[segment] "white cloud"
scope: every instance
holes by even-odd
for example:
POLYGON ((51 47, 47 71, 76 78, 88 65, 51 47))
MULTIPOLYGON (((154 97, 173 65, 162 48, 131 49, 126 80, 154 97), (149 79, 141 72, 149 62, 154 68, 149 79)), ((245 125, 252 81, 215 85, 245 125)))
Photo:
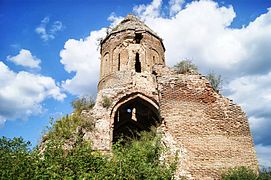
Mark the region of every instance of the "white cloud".
POLYGON ((17 73, 9 69, 4 63, 0 61, 0 114, 0 124, 2 125, 8 119, 16 119, 18 118, 23 119, 29 117, 29 116, 38 114, 42 112, 42 107, 41 103, 47 98, 52 98, 60 101, 64 99, 66 95, 60 92, 60 88, 56 86, 54 79, 45 76, 32 74, 24 71, 21 71, 17 73))
POLYGON ((142 5, 135 6, 133 9, 134 12, 141 16, 141 18, 147 17, 151 18, 155 18, 160 16, 160 12, 162 4, 162 0, 154 0, 150 3, 152 4, 146 5, 142 4, 142 5))
POLYGON ((169 6, 169 12, 170 16, 173 16, 174 15, 181 10, 182 6, 184 2, 184 0, 170 0, 169 3, 170 8, 169 6))
POLYGON ((266 167, 264 168, 269 168, 271 163, 271 145, 267 146, 264 146, 260 144, 258 145, 256 145, 256 151, 258 160, 260 165, 266 167))
POLYGON ((249 75, 240 77, 233 80, 228 84, 226 88, 230 91, 230 98, 234 99, 235 100, 248 112, 250 116, 254 116, 259 115, 259 116, 270 113, 271 116, 270 108, 271 109, 271 72, 267 73, 269 74, 255 75, 249 75))
POLYGON ((249 118, 249 122, 252 134, 254 139, 254 143, 257 144, 261 144, 265 146, 270 145, 271 145, 270 133, 271 121, 270 114, 269 117, 260 117, 250 116, 249 118))
POLYGON ((231 99, 234 99, 234 101, 241 105, 249 117, 249 121, 252 133, 254 137, 254 141, 256 144, 271 145, 270 133, 271 123, 271 111, 270 113, 271 106, 270 101, 271 103, 271 71, 267 74, 257 75, 249 75, 240 77, 233 80, 226 87, 229 92, 231 99))
POLYGON ((50 40, 55 39, 55 37, 56 33, 62 30, 63 30, 64 27, 61 21, 54 21, 52 25, 51 24, 50 28, 47 27, 50 21, 50 19, 49 17, 45 17, 41 22, 39 26, 35 29, 35 32, 40 35, 41 39, 46 42, 46 41, 50 40))
POLYGON ((114 13, 111 13, 111 14, 108 18, 107 20, 111 22, 110 28, 111 26, 112 28, 118 25, 123 19, 123 17, 122 16, 118 16, 114 13))
POLYGON ((65 70, 70 73, 71 72, 76 72, 75 76, 71 79, 68 79, 62 82, 63 88, 69 92, 75 95, 89 95, 93 93, 96 89, 99 76, 99 69, 100 65, 98 44, 99 44, 98 40, 106 35, 106 28, 96 31, 92 31, 88 37, 84 39, 77 40, 73 39, 69 39, 64 45, 64 49, 60 51, 61 62, 64 66, 65 70))
POLYGON ((194 1, 188 4, 173 15, 169 17, 164 17, 162 10, 148 11, 146 7, 152 6, 154 2, 160 2, 156 7, 162 7, 161 1, 154 1, 149 5, 140 5, 135 8, 135 12, 140 16, 140 18, 163 38, 166 49, 166 62, 171 66, 175 64, 182 59, 192 59, 199 67, 203 72, 207 72, 211 69, 217 70, 227 77, 236 74, 256 73, 262 70, 266 72, 271 69, 271 66, 267 66, 263 63, 271 64, 268 60, 271 58, 271 53, 267 53, 271 47, 271 38, 269 38, 271 31, 270 25, 271 13, 270 9, 267 13, 260 16, 246 27, 240 28, 231 28, 230 26, 236 15, 232 6, 219 6, 216 2, 210 1, 194 1))
POLYGON ((7 60, 8 60, 16 64, 16 65, 20 65, 25 67, 34 68, 40 68, 39 63, 40 65, 41 60, 36 57, 32 55, 30 51, 25 49, 21 49, 18 55, 14 56, 7 56, 7 60))

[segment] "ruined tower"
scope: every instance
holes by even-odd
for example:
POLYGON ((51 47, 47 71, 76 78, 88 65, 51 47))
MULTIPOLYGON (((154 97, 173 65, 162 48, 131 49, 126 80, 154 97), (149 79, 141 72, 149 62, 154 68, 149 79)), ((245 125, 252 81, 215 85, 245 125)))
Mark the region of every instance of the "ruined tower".
POLYGON ((246 116, 239 106, 216 92, 203 75, 197 73, 189 74, 179 74, 165 65, 165 48, 160 37, 142 22, 130 14, 108 33, 101 43, 100 76, 96 103, 91 113, 95 120, 95 132, 86 132, 84 138, 92 141, 95 149, 102 151, 110 151, 113 143, 122 135, 130 137, 139 131, 148 131, 154 125, 162 135, 163 144, 170 150, 168 156, 174 155, 177 151, 179 156, 176 177, 182 175, 192 179, 218 179, 223 170, 238 166, 247 166, 254 169, 258 168, 253 142, 246 116))

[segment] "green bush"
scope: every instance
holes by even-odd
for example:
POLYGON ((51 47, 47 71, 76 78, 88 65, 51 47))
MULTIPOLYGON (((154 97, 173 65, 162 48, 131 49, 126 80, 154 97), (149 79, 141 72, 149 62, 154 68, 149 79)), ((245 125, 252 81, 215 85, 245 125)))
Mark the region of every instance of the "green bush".
POLYGON ((123 144, 121 140, 113 146, 113 158, 110 163, 112 164, 111 167, 113 173, 114 173, 112 178, 117 179, 172 179, 176 168, 176 163, 172 162, 168 164, 159 160, 161 153, 166 150, 161 146, 160 139, 157 135, 156 137, 154 132, 144 132, 140 134, 140 140, 133 139, 130 143, 125 143, 123 144))
POLYGON ((46 147, 42 153, 37 149, 30 151, 29 148, 29 143, 25 143, 21 138, 8 139, 3 137, 0 141, 0 161, 0 175, 1 179, 95 179, 99 180, 108 179, 166 179, 172 179, 177 165, 174 162, 167 164, 159 160, 160 153, 164 151, 161 145, 159 138, 151 133, 142 133, 140 140, 133 140, 128 144, 122 145, 121 142, 116 143, 113 148, 113 154, 103 155, 98 152, 92 150, 91 145, 87 142, 77 142, 73 148, 68 150, 63 147, 63 141, 56 139, 49 139, 46 144, 46 147))
POLYGON ((174 66, 174 69, 178 72, 176 73, 183 74, 190 74, 197 73, 198 71, 198 69, 196 65, 191 62, 193 61, 187 60, 183 60, 181 61, 174 66))
POLYGON ((259 180, 271 180, 271 167, 267 168, 263 167, 265 168, 262 168, 260 169, 260 173, 258 179, 259 180))
POLYGON ((86 118, 76 113, 70 115, 68 115, 56 120, 51 126, 45 136, 50 139, 61 139, 63 140, 68 139, 72 137, 72 135, 76 133, 76 129, 77 127, 81 127, 88 130, 92 130, 94 126, 94 122, 92 118, 86 118))
POLYGON ((107 96, 103 96, 102 99, 102 105, 103 107, 108 109, 112 104, 112 100, 108 97, 107 96))
POLYGON ((31 179, 34 175, 33 167, 35 160, 31 153, 30 148, 29 150, 30 142, 26 142, 21 138, 17 138, 9 139, 5 137, 1 137, 0 140, 0 179, 31 179))
POLYGON ((246 167, 236 167, 238 168, 231 169, 226 172, 227 173, 222 174, 222 179, 225 180, 271 180, 271 171, 270 167, 269 169, 264 168, 260 170, 259 174, 258 174, 254 171, 246 167))
POLYGON ((82 98, 78 98, 72 101, 72 103, 71 103, 75 113, 79 113, 79 114, 84 110, 89 110, 93 108, 95 104, 95 102, 92 97, 80 97, 82 98))
POLYGON ((218 93, 219 93, 219 92, 222 88, 222 80, 221 75, 218 75, 213 72, 210 72, 206 77, 209 82, 214 90, 218 93))
POLYGON ((257 180, 257 174, 252 170, 248 168, 244 167, 237 167, 239 168, 234 168, 229 170, 225 173, 222 175, 222 179, 225 180, 257 180))

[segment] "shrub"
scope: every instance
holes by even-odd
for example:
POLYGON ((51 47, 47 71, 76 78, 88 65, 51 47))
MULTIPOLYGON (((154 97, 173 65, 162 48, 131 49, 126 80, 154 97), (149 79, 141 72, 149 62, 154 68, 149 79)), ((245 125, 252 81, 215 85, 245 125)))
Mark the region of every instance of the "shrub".
POLYGON ((215 90, 218 94, 220 90, 221 92, 222 86, 222 80, 221 75, 218 75, 213 72, 210 72, 206 77, 209 82, 214 90, 215 90))
POLYGON ((160 142, 160 138, 151 133, 142 132, 140 140, 132 140, 131 143, 123 145, 120 142, 115 144, 113 150, 113 154, 104 155, 92 150, 90 143, 86 142, 77 142, 73 148, 68 150, 63 148, 63 141, 56 138, 49 139, 42 154, 36 149, 29 151, 29 143, 25 143, 21 138, 12 140, 5 138, 0 139, 0 166, 0 178, 3 179, 172 179, 177 165, 173 163, 166 164, 160 161, 159 157, 163 149, 160 142))
POLYGON ((156 136, 154 132, 141 132, 140 135, 140 139, 133 139, 127 143, 123 143, 121 139, 113 145, 113 157, 109 163, 109 167, 107 168, 106 172, 103 172, 104 176, 110 179, 172 179, 173 176, 176 169, 176 165, 175 162, 171 162, 168 164, 159 160, 161 153, 165 150, 162 146, 160 141, 160 137, 156 136))
POLYGON ((246 167, 241 166, 243 167, 239 167, 228 170, 226 173, 222 174, 222 179, 225 180, 257 180, 257 173, 250 169, 246 167))
POLYGON ((79 113, 79 114, 84 110, 89 110, 93 108, 95 104, 95 102, 92 97, 81 97, 83 98, 78 98, 72 101, 72 103, 71 103, 75 113, 79 113))
POLYGON ((62 140, 64 141, 73 137, 73 135, 75 135, 77 126, 78 127, 80 127, 90 131, 94 128, 94 122, 92 117, 90 117, 86 118, 82 116, 75 113, 76 114, 68 115, 56 120, 55 122, 51 121, 51 127, 47 128, 47 132, 45 132, 46 135, 44 136, 48 139, 57 139, 62 140))
POLYGON ((263 167, 265 168, 262 168, 260 169, 260 173, 258 179, 259 180, 271 180, 271 167, 267 168, 263 167))
POLYGON ((102 105, 103 107, 108 109, 112 104, 112 100, 108 97, 107 96, 103 96, 102 101, 102 105))
POLYGON ((177 73, 182 74, 186 74, 197 73, 198 69, 196 65, 191 62, 193 61, 187 60, 183 60, 181 61, 174 66, 174 67, 177 72, 177 73))

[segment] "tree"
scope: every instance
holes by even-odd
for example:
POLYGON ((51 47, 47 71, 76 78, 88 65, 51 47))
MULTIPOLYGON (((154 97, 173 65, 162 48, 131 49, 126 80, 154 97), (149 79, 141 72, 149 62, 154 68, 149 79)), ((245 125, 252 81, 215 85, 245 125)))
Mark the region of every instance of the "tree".
POLYGON ((33 176, 34 171, 33 173, 32 167, 35 161, 35 157, 33 156, 32 155, 29 146, 30 146, 30 142, 26 142, 21 138, 22 137, 18 138, 9 139, 5 137, 1 137, 0 140, 0 179, 31 179, 33 176))
POLYGON ((196 65, 191 62, 193 61, 187 60, 183 60, 181 61, 174 66, 174 67, 177 72, 177 73, 182 74, 192 74, 197 73, 198 69, 196 65))

